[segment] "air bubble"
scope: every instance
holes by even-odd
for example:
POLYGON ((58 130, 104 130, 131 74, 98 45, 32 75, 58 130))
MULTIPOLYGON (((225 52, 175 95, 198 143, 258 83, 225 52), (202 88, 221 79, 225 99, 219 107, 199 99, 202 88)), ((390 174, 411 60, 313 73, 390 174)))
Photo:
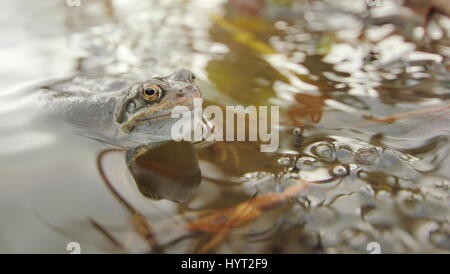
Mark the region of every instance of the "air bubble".
POLYGON ((301 157, 297 160, 296 164, 296 168, 300 170, 309 169, 313 167, 317 162, 317 160, 315 158, 307 156, 303 157, 301 157))
POLYGON ((302 132, 302 129, 300 128, 296 128, 293 130, 293 134, 296 136, 301 136, 302 132))
POLYGON ((361 171, 362 172, 358 172, 357 175, 358 177, 364 180, 368 179, 369 178, 369 174, 367 172, 361 171))
POLYGON ((332 176, 336 176, 341 177, 349 174, 349 171, 347 167, 343 165, 337 165, 333 167, 332 167, 330 171, 330 173, 332 176))
POLYGON ((283 166, 287 167, 290 166, 291 162, 291 159, 288 157, 282 157, 278 159, 278 163, 283 166))
POLYGON ((367 165, 374 165, 378 163, 380 158, 379 152, 376 148, 372 147, 373 148, 365 148, 359 149, 356 153, 356 157, 355 161, 360 164, 367 165))
POLYGON ((328 161, 335 161, 336 159, 336 152, 335 148, 333 144, 325 143, 320 143, 315 145, 314 145, 311 150, 313 154, 319 157, 323 160, 328 161))

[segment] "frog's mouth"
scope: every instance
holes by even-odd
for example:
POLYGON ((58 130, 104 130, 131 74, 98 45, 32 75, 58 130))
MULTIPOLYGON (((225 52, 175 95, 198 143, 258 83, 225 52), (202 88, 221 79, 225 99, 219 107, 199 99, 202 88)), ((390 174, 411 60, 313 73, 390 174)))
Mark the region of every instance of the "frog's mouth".
MULTIPOLYGON (((155 113, 137 118, 135 121, 138 123, 143 122, 155 120, 165 119, 166 118, 170 118, 172 114, 172 110, 162 110, 164 111, 159 111, 155 113)), ((189 108, 189 110, 182 112, 176 112, 179 114, 184 115, 190 113, 192 114, 193 110, 193 106, 192 108, 189 108)))

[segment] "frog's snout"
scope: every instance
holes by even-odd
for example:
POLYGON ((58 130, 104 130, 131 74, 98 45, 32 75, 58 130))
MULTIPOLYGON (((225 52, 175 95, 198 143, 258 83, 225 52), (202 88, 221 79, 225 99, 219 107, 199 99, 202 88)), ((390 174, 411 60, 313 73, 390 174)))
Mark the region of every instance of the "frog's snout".
POLYGON ((199 89, 193 84, 187 84, 181 87, 179 86, 177 90, 175 92, 176 97, 182 98, 180 97, 182 97, 201 98, 201 94, 199 89))
POLYGON ((194 74, 194 73, 187 69, 183 68, 181 69, 179 69, 172 74, 169 78, 174 81, 179 81, 192 84, 194 83, 196 78, 194 74))

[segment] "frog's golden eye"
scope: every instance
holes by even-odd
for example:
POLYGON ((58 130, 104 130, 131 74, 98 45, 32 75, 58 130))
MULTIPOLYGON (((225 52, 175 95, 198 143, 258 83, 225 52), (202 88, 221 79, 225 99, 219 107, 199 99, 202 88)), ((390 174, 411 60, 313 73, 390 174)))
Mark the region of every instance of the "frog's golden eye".
POLYGON ((142 95, 145 101, 150 102, 154 102, 160 98, 162 94, 162 91, 160 87, 156 85, 144 85, 142 91, 142 95))

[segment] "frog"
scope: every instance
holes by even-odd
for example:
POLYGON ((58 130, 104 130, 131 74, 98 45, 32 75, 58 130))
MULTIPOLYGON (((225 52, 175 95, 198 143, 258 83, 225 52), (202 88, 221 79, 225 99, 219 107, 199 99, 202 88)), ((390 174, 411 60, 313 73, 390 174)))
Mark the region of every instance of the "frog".
MULTIPOLYGON (((79 75, 58 81, 42 87, 38 91, 38 104, 51 119, 55 118, 74 128, 78 134, 121 147, 127 148, 145 145, 151 147, 172 140, 171 133, 171 127, 179 118, 172 118, 172 109, 177 106, 187 107, 188 111, 194 111, 195 106, 201 105, 203 98, 199 88, 195 84, 196 77, 189 69, 182 68, 165 77, 154 77, 148 80, 135 82, 119 77, 107 76, 92 77, 79 75)), ((194 123, 201 124, 203 120, 198 118, 194 123)))

